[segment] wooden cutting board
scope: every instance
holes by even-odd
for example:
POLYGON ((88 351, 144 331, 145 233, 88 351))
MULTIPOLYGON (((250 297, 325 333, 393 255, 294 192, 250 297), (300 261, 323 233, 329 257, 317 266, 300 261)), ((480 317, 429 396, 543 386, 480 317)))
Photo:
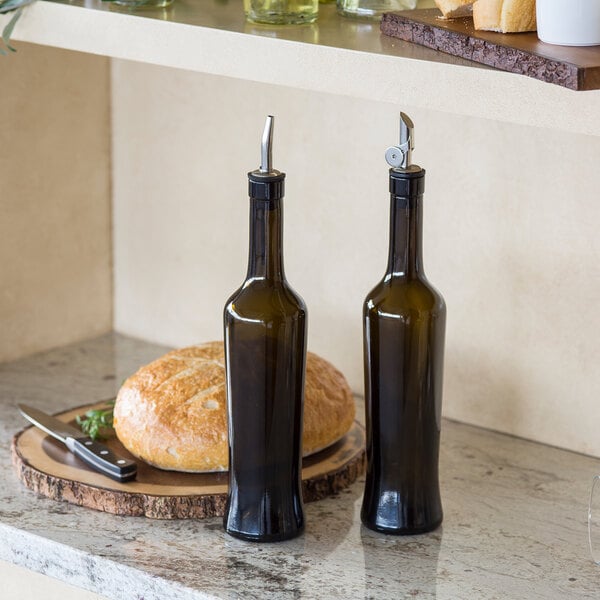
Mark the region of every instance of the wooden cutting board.
MULTIPOLYGON (((160 470, 138 460, 138 476, 134 482, 118 483, 92 470, 68 451, 64 445, 32 426, 15 435, 12 442, 12 458, 18 477, 26 487, 47 497, 119 515, 142 516, 159 519, 204 518, 224 515, 228 477, 226 472, 194 474, 160 470)), ((314 501, 339 492, 354 482, 365 468, 365 429, 356 421, 344 438, 328 448, 303 460, 303 495, 306 502, 314 501)), ((80 407, 55 416, 61 420, 73 424, 76 416, 94 408, 102 408, 104 402, 80 407)), ((113 450, 127 457, 134 458, 114 436, 104 443, 113 450)))
POLYGON ((506 34, 474 30, 472 18, 444 20, 438 8, 385 13, 381 23, 382 33, 502 70, 525 75, 574 90, 591 90, 600 89, 600 46, 582 47, 569 47, 547 44, 539 40, 535 32, 506 34))

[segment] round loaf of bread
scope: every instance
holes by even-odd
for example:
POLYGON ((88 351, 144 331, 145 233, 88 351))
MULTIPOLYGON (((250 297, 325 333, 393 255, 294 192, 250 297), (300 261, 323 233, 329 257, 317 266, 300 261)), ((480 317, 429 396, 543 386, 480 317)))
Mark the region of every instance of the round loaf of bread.
MULTIPOLYGON (((162 469, 193 472, 225 471, 228 467, 227 410, 225 381, 224 351, 222 342, 211 342, 173 351, 143 367, 126 380, 118 394, 114 409, 114 428, 119 439, 131 453, 150 464, 162 469)), ((344 376, 327 361, 311 352, 307 353, 303 439, 303 455, 307 456, 327 447, 343 437, 354 421, 355 407, 352 393, 344 376)))

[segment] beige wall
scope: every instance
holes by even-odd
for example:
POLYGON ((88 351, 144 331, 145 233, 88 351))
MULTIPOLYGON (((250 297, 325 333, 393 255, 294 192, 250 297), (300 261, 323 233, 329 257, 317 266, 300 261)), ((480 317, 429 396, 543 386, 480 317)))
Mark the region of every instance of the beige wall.
MULTIPOLYGON (((115 326, 123 332, 176 346, 221 336, 221 309, 226 298, 244 278, 247 247, 247 196, 245 172, 258 166, 260 134, 265 114, 276 114, 275 166, 288 172, 286 210, 286 262, 289 279, 309 304, 309 346, 341 367, 356 390, 362 392, 360 311, 363 297, 381 275, 385 264, 388 210, 387 171, 382 151, 397 138, 397 113, 400 106, 410 112, 418 126, 415 160, 427 168, 425 261, 430 278, 446 296, 449 312, 444 410, 447 416, 600 456, 597 362, 599 358, 600 242, 595 229, 599 221, 600 139, 449 115, 399 105, 387 105, 124 62, 113 61, 114 293, 115 326)), ((111 287, 110 140, 108 60, 20 43, 18 54, 0 62, 7 117, 1 129, 0 194, 0 361, 107 331, 112 325, 111 287)))
POLYGON ((34 352, 94 335, 110 329, 112 321, 109 126, 108 59, 20 43, 17 54, 0 58, 0 78, 2 82, 3 117, 0 129, 0 332, 0 361, 13 359, 34 352))
POLYGON ((117 330, 167 344, 180 345, 221 337, 221 310, 226 298, 244 278, 247 247, 247 171, 258 167, 260 135, 266 113, 276 114, 274 166, 288 173, 285 230, 286 267, 289 279, 309 306, 309 346, 341 367, 356 390, 362 393, 361 306, 364 296, 382 274, 386 259, 388 206, 387 177, 384 149, 397 140, 397 116, 400 106, 411 113, 417 126, 415 160, 427 168, 425 263, 428 274, 447 299, 449 313, 444 412, 450 417, 600 456, 598 387, 600 383, 599 359, 600 243, 596 230, 600 219, 600 139, 420 110, 403 104, 391 105, 287 89, 114 60, 112 74, 114 189, 115 319, 117 330))

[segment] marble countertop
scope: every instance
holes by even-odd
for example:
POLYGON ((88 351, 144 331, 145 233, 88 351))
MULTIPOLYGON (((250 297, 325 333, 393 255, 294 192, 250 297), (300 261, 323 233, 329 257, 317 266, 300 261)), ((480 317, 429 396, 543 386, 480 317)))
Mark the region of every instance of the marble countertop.
POLYGON ((46 499, 24 488, 13 473, 9 450, 11 437, 25 425, 13 406, 22 401, 51 413, 113 395, 123 379, 140 365, 164 353, 163 347, 112 334, 0 366, 0 541, 0 558, 118 600, 249 599, 346 598, 384 599, 417 598, 463 599, 596 598, 600 597, 600 569, 591 562, 587 545, 587 501, 593 475, 600 472, 600 460, 449 421, 443 423, 440 471, 445 518, 442 528, 429 535, 399 538, 379 535, 361 527, 359 516, 363 478, 342 494, 306 506, 307 529, 301 538, 280 544, 254 545, 225 536, 220 519, 168 521, 116 516, 46 499))

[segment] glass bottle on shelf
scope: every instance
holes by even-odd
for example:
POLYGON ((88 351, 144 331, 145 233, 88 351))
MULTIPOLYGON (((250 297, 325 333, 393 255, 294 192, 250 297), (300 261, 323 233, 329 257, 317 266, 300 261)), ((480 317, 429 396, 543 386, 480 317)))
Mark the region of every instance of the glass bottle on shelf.
POLYGON ((293 24, 312 23, 317 19, 319 6, 319 0, 244 0, 244 9, 247 19, 252 22, 278 25, 293 24))
POLYGON ((337 0, 337 9, 339 14, 348 17, 362 17, 376 19, 380 19, 383 13, 393 11, 410 10, 416 8, 418 0, 337 0))
POLYGON ((138 11, 139 10, 148 10, 165 8, 171 5, 174 0, 113 0, 111 4, 121 8, 122 9, 126 9, 138 11))

